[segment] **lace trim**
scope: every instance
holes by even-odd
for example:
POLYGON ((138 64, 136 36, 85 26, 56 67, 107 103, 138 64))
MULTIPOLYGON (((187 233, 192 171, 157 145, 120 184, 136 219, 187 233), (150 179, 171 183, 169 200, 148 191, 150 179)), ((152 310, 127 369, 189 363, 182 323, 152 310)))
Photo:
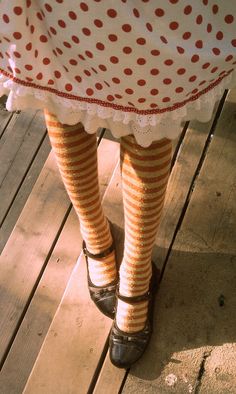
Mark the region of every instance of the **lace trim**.
POLYGON ((133 134, 140 145, 145 146, 149 146, 152 142, 162 138, 168 138, 172 139, 176 138, 181 131, 181 121, 196 119, 202 121, 209 121, 212 115, 215 103, 222 95, 224 90, 231 87, 236 86, 236 74, 233 69, 228 72, 228 75, 222 77, 194 96, 184 102, 175 104, 175 112, 173 106, 162 110, 138 111, 133 108, 118 106, 107 102, 105 107, 97 100, 100 103, 94 103, 92 99, 83 99, 83 102, 77 99, 70 99, 71 95, 61 92, 60 95, 55 94, 53 89, 41 87, 27 82, 21 81, 0 69, 0 96, 6 94, 8 97, 6 105, 7 109, 11 111, 32 108, 41 109, 46 108, 57 116, 61 123, 74 124, 82 121, 85 128, 88 133, 95 133, 99 127, 104 127, 110 129, 114 137, 118 138, 129 134, 133 134))

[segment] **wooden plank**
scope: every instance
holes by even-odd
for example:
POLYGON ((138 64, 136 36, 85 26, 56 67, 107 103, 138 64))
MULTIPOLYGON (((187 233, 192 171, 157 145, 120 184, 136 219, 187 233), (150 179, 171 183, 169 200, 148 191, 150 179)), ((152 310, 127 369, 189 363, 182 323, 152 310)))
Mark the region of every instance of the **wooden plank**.
MULTIPOLYGON (((70 213, 51 256, 48 262, 47 266, 32 300, 1 372, 0 385, 3 391, 12 394, 22 393, 24 387, 51 322, 64 292, 67 283, 81 250, 81 238, 78 220, 73 209, 70 213)), ((111 177, 119 156, 119 147, 117 143, 113 143, 103 138, 98 149, 98 164, 100 176, 100 187, 101 195, 103 195, 111 177)))
POLYGON ((23 211, 0 257, 0 314, 1 318, 0 323, 0 360, 3 360, 5 352, 9 345, 16 329, 22 313, 25 307, 39 275, 44 266, 51 248, 56 238, 69 206, 69 200, 65 191, 61 180, 55 166, 52 153, 48 159, 45 167, 41 174, 23 211))
MULTIPOLYGON (((211 130, 212 120, 204 124, 197 122, 191 122, 181 146, 179 148, 176 160, 170 176, 165 203, 159 229, 156 238, 153 254, 153 258, 156 262, 159 269, 162 269, 170 247, 179 219, 181 215, 186 198, 195 172, 199 162, 200 157, 204 148, 208 134, 211 130)), ((98 394, 111 391, 118 392, 123 380, 125 376, 125 370, 121 372, 110 363, 109 357, 106 357, 105 362, 95 387, 94 393, 98 394)), ((118 178, 114 184, 121 188, 121 180, 118 178)), ((173 152, 177 145, 177 139, 173 144, 173 152)), ((114 190, 113 195, 118 196, 114 190)), ((116 217, 116 224, 118 224, 117 219, 116 217)))
POLYGON ((235 375, 236 359, 228 357, 235 347, 235 331, 236 319, 235 312, 236 294, 235 290, 236 270, 236 248, 235 244, 236 234, 236 188, 236 154, 235 113, 236 89, 229 96, 226 103, 194 190, 183 223, 173 246, 158 296, 155 314, 155 331, 149 349, 140 362, 132 369, 122 392, 127 393, 143 392, 154 393, 158 391, 162 393, 233 393, 235 389, 235 375), (217 353, 221 353, 221 358, 216 358, 217 353))
MULTIPOLYGON (((72 274, 63 298, 48 333, 25 389, 24 393, 33 393, 35 394, 44 392, 57 393, 79 393, 87 393, 92 380, 107 338, 111 324, 111 320, 102 315, 93 304, 88 294, 85 264, 81 255, 76 266, 72 274), (52 363, 52 360, 57 360, 57 362, 52 363), (65 332, 71 333, 65 336, 65 332)), ((110 193, 111 184, 116 185, 116 177, 113 176, 110 183, 104 198, 112 211, 112 218, 113 220, 116 216, 120 206, 118 188, 112 187, 116 191, 116 195, 110 193)), ((122 235, 119 228, 115 226, 115 236, 120 262, 122 248, 120 244, 122 240, 122 235)), ((116 168, 117 173, 119 170, 119 162, 116 168)))
POLYGON ((41 111, 31 112, 21 113, 17 119, 17 121, 14 125, 14 129, 8 137, 1 149, 1 164, 0 175, 1 179, 0 184, 0 196, 1 200, 0 211, 0 223, 2 224, 5 216, 16 194, 19 187, 29 168, 37 150, 41 143, 46 133, 45 125, 41 111), (19 140, 19 146, 13 150, 11 145, 15 144, 15 139, 19 140))
POLYGON ((8 112, 5 108, 5 106, 6 96, 2 96, 0 99, 0 139, 3 138, 3 133, 4 133, 8 123, 10 120, 13 114, 14 113, 8 112))
POLYGON ((12 204, 9 209, 2 225, 0 228, 0 253, 1 253, 15 225, 25 204, 42 169, 49 154, 51 149, 48 138, 46 136, 35 157, 22 183, 12 204))

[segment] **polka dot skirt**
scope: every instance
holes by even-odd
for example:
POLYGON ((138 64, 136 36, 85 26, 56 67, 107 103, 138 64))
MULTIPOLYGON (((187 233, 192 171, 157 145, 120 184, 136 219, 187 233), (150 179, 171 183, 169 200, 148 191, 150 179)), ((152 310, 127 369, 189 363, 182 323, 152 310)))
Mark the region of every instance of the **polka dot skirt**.
POLYGON ((104 0, 23 0, 13 1, 3 0, 1 4, 0 17, 0 93, 9 95, 7 105, 8 110, 30 107, 41 108, 46 107, 58 115, 60 121, 71 124, 82 121, 88 132, 95 132, 99 126, 110 128, 117 137, 132 133, 140 144, 144 146, 148 145, 153 141, 164 137, 173 138, 180 132, 180 122, 185 119, 202 118, 207 121, 211 115, 215 102, 226 87, 233 86, 236 82, 235 72, 236 58, 236 4, 230 1, 210 0, 113 0, 108 1, 104 0), (173 128, 173 120, 177 126, 173 128))

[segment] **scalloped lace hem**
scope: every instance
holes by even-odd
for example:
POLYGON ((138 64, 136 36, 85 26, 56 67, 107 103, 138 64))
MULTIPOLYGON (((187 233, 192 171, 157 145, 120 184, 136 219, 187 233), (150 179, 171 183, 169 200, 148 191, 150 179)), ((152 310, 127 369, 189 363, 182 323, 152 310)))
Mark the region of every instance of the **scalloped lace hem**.
POLYGON ((6 106, 7 110, 11 111, 29 109, 29 108, 42 109, 46 108, 51 112, 55 114, 61 123, 74 125, 79 122, 83 123, 85 130, 91 134, 97 132, 99 127, 109 129, 115 138, 119 138, 130 134, 134 135, 138 144, 144 147, 148 146, 153 142, 163 138, 174 139, 179 135, 182 129, 181 124, 183 121, 196 120, 206 122, 210 120, 214 109, 215 104, 222 95, 224 90, 236 86, 236 72, 235 70, 216 86, 195 100, 189 102, 185 105, 172 111, 166 112, 160 114, 142 115, 132 112, 126 112, 92 103, 73 101, 67 98, 57 96, 53 93, 40 90, 32 87, 20 85, 4 75, 0 75, 0 97, 3 95, 8 95, 6 106))

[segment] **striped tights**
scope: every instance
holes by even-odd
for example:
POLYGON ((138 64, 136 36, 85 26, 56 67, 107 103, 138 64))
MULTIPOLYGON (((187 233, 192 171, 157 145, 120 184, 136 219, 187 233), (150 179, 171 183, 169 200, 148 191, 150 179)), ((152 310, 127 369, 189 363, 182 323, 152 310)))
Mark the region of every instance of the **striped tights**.
MULTIPOLYGON (((171 158, 171 141, 164 139, 154 143, 148 148, 139 147, 133 136, 121 137, 121 164, 122 186, 125 220, 125 241, 124 254, 120 269, 120 275, 119 292, 124 296, 134 296, 143 294, 148 291, 151 274, 151 255, 154 244, 162 210, 169 173, 171 158)), ((88 250, 93 254, 101 252, 112 244, 112 238, 108 222, 103 212, 99 189, 97 165, 97 147, 96 136, 86 133, 81 123, 73 126, 61 124, 54 116, 45 110, 45 118, 50 140, 65 187, 80 221, 81 234, 86 243, 88 250)), ((132 305, 118 299, 116 318, 116 322, 119 328, 126 332, 133 332, 141 330, 144 326, 147 313, 147 301, 142 302, 132 305)), ((116 278, 116 268, 114 251, 110 255, 98 261, 88 258, 90 279, 95 285, 102 286, 111 282, 116 278)))

